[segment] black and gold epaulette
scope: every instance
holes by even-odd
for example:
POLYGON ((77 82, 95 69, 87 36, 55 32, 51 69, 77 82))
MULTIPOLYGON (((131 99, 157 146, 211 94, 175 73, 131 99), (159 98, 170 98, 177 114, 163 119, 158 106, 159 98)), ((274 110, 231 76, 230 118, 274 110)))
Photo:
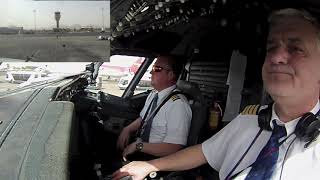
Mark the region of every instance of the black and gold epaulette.
POLYGON ((241 113, 241 115, 257 115, 259 110, 260 105, 248 105, 248 107, 247 105, 241 113))
POLYGON ((173 95, 170 99, 172 99, 174 101, 180 99, 180 97, 176 94, 177 95, 173 95))

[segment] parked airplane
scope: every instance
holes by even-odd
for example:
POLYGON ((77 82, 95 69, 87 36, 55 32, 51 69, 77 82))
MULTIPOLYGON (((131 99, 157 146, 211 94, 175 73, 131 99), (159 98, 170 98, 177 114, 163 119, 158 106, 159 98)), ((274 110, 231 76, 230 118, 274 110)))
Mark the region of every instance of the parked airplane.
POLYGON ((122 57, 111 57, 111 61, 110 62, 106 62, 101 65, 99 70, 99 74, 100 76, 104 76, 108 79, 113 80, 120 80, 120 78, 131 75, 134 75, 137 71, 144 60, 144 58, 138 57, 134 57, 124 56, 122 57), (114 61, 113 61, 113 58, 118 60, 114 61), (119 61, 122 61, 122 63, 119 63, 119 61))
POLYGON ((17 87, 23 87, 29 85, 33 83, 42 82, 50 80, 55 79, 64 75, 70 74, 77 73, 84 71, 84 63, 71 63, 73 64, 67 63, 58 64, 56 63, 23 63, 19 62, 21 63, 5 63, 5 64, 1 66, 4 67, 6 71, 5 76, 5 81, 12 83, 18 83, 17 87), (70 68, 71 66, 72 64, 72 68, 70 68))
MULTIPOLYGON (((133 64, 132 64, 129 70, 130 72, 131 73, 120 78, 118 85, 118 87, 122 90, 126 89, 131 81, 138 70, 140 66, 144 61, 144 58, 139 57, 133 64)), ((153 66, 150 66, 143 76, 140 81, 136 87, 136 89, 150 89, 151 87, 151 76, 150 71, 151 73, 151 67, 153 66)))

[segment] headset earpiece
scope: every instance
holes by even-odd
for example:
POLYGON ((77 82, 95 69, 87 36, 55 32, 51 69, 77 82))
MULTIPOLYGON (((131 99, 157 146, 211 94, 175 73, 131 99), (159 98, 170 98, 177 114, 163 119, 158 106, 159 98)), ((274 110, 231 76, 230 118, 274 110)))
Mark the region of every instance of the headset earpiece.
POLYGON ((297 137, 298 138, 302 141, 306 142, 310 142, 317 138, 320 132, 320 121, 313 113, 309 112, 302 116, 297 125, 294 132, 297 137))
POLYGON ((307 137, 311 140, 308 142, 312 142, 313 141, 319 136, 320 132, 320 122, 318 118, 317 119, 317 120, 311 123, 308 127, 306 131, 306 134, 309 136, 307 137))
MULTIPOLYGON (((308 143, 314 140, 319 136, 320 132, 320 121, 317 117, 317 116, 310 112, 308 112, 303 115, 300 119, 296 127, 294 132, 295 134, 300 140, 308 143)), ((258 114, 258 121, 259 127, 263 129, 263 130, 272 131, 272 129, 270 125, 270 122, 272 114, 272 104, 269 104, 267 108, 260 110, 258 114)))
POLYGON ((267 108, 263 109, 260 110, 258 114, 258 121, 259 127, 263 129, 263 130, 272 131, 272 129, 270 125, 270 123, 272 112, 272 104, 269 104, 267 108))
POLYGON ((306 132, 307 127, 313 122, 314 117, 313 117, 314 115, 313 114, 309 112, 309 113, 304 114, 301 118, 296 126, 295 130, 294 132, 297 137, 298 138, 306 142, 307 141, 306 132))

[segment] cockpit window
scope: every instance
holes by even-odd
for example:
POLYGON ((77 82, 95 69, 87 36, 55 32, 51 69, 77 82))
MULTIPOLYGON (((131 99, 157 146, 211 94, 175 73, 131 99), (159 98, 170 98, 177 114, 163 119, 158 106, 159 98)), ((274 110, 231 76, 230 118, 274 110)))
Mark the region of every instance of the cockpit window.
POLYGON ((42 61, 65 61, 81 62, 108 61, 110 54, 110 43, 108 39, 110 32, 110 1, 105 0, 95 1, 51 1, 29 0, 1 0, 0 13, 0 61, 32 61, 37 62, 42 61))
MULTIPOLYGON (((144 57, 132 56, 114 55, 110 57, 110 62, 107 62, 101 65, 99 72, 99 77, 102 82, 102 87, 101 89, 103 92, 118 96, 121 96, 124 92, 124 91, 128 86, 138 71, 141 65, 145 59, 144 57)), ((143 92, 147 90, 152 89, 151 82, 151 73, 150 75, 151 65, 140 80, 135 89, 134 92, 136 94, 143 92)))
POLYGON ((16 63, 12 62, 3 62, 0 66, 0 93, 3 92, 25 87, 37 83, 46 83, 52 80, 56 80, 71 75, 78 74, 85 71, 86 65, 89 63, 79 62, 50 62, 46 63, 44 62, 30 63, 32 62, 24 63, 20 62, 16 63))

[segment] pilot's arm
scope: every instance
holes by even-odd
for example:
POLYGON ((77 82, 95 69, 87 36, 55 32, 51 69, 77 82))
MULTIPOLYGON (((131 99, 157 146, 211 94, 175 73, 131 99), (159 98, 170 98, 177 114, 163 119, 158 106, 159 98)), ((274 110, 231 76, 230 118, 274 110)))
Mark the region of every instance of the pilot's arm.
POLYGON ((152 100, 152 94, 155 92, 151 92, 148 96, 145 102, 145 104, 143 108, 140 113, 140 117, 139 117, 123 129, 120 134, 117 142, 117 146, 120 150, 124 150, 124 148, 128 145, 130 137, 131 134, 137 132, 141 125, 142 119, 144 116, 148 108, 148 107, 152 100))
POLYGON ((124 128, 123 129, 120 134, 117 143, 117 147, 122 150, 128 145, 130 137, 131 134, 137 132, 141 124, 142 120, 142 118, 140 117, 138 118, 130 124, 124 128))
POLYGON ((141 161, 135 161, 121 168, 113 174, 113 179, 117 180, 122 177, 130 175, 134 179, 142 179, 152 172, 161 171, 168 171, 185 170, 194 168, 204 164, 207 162, 203 153, 201 145, 196 145, 162 158, 149 161, 145 162, 141 161))

